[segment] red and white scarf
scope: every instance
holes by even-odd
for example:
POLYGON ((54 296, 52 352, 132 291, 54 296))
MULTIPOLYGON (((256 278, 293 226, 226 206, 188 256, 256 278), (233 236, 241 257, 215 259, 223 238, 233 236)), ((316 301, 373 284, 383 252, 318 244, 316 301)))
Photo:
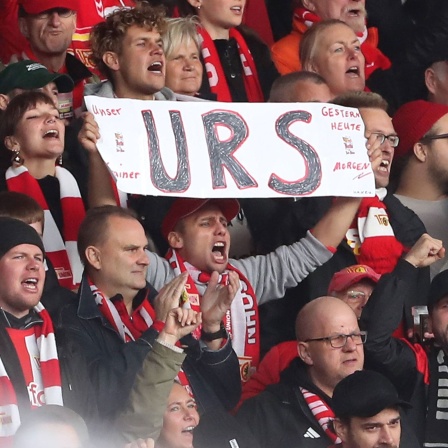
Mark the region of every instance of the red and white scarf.
POLYGON ((369 266, 380 274, 389 273, 394 269, 404 250, 404 246, 396 238, 387 213, 386 205, 382 202, 387 192, 385 188, 376 189, 376 195, 371 198, 363 198, 356 217, 346 234, 347 242, 352 249, 357 259, 357 264, 364 264, 369 266))
MULTIPOLYGON (((245 276, 238 270, 234 267, 228 264, 227 269, 220 277, 220 283, 226 284, 228 276, 228 271, 234 271, 239 275, 240 283, 240 288, 233 301, 230 309, 226 314, 224 320, 225 327, 231 336, 233 348, 239 358, 240 366, 240 370, 242 381, 247 381, 253 370, 257 367, 259 362, 260 342, 258 308, 257 302, 253 288, 245 276)), ((170 249, 166 257, 176 276, 186 271, 189 273, 185 288, 189 299, 184 305, 184 307, 190 307, 196 311, 200 312, 200 300, 206 289, 210 278, 210 274, 199 270, 190 264, 183 261, 181 256, 175 250, 170 249)))
MULTIPOLYGON (((142 334, 142 333, 150 328, 156 320, 156 313, 146 296, 141 304, 136 310, 131 319, 124 307, 121 313, 111 300, 104 295, 89 279, 90 288, 92 293, 101 313, 119 334, 124 343, 137 340, 142 334)), ((177 376, 178 381, 185 387, 189 394, 193 396, 191 387, 185 373, 181 369, 177 376)))
POLYGON ((60 185, 60 194, 63 219, 63 236, 59 231, 38 182, 28 171, 24 165, 16 167, 10 167, 6 172, 6 182, 8 190, 23 193, 33 198, 44 210, 45 218, 43 240, 46 254, 51 261, 57 274, 60 285, 70 289, 77 288, 81 280, 83 268, 77 250, 77 240, 79 227, 85 215, 85 209, 76 180, 70 172, 59 166, 55 166, 55 176, 58 180, 60 185))
POLYGON ((335 417, 334 413, 328 406, 317 394, 313 393, 302 387, 300 387, 300 391, 301 391, 306 402, 309 408, 319 424, 333 443, 336 444, 342 443, 340 439, 333 430, 331 423, 335 417))
MULTIPOLYGON (((217 100, 223 102, 231 102, 232 98, 220 60, 214 42, 206 30, 202 27, 198 27, 198 31, 202 38, 202 54, 209 80, 210 87, 212 92, 217 95, 217 100)), ((240 58, 243 69, 243 75, 246 94, 249 102, 265 102, 254 60, 246 43, 240 32, 234 28, 229 29, 229 37, 236 40, 240 58)))
MULTIPOLYGON (((43 396, 39 399, 47 404, 63 406, 60 368, 52 321, 48 313, 40 302, 33 308, 44 323, 34 325, 34 335, 39 355, 39 359, 35 361, 35 355, 29 353, 31 364, 40 366, 41 383, 43 387, 43 396)), ((4 443, 10 442, 17 429, 20 425, 20 418, 16 394, 2 359, 0 353, 0 446, 5 446, 4 443)))
MULTIPOLYGON (((363 32, 357 32, 356 34, 360 41, 362 52, 365 58, 365 72, 366 80, 375 70, 380 69, 385 70, 391 68, 391 63, 388 57, 381 52, 374 43, 372 39, 369 39, 369 31, 365 25, 363 32)), ((303 23, 309 28, 314 24, 319 22, 322 20, 319 16, 308 10, 302 7, 299 7, 294 10, 293 16, 293 20, 303 23)), ((375 29, 370 28, 371 31, 375 29)))
POLYGON ((127 342, 134 341, 140 337, 142 333, 151 327, 155 320, 155 310, 147 299, 147 297, 145 297, 142 303, 136 310, 131 319, 128 313, 119 312, 113 302, 102 293, 89 279, 90 288, 92 293, 101 313, 118 333, 123 342, 127 342))

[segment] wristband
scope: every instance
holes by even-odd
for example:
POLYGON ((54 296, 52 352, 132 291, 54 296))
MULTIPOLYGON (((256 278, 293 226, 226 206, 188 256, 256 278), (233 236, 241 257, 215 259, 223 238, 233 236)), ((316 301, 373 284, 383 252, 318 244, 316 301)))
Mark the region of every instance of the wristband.
POLYGON ((202 329, 201 330, 201 339, 205 341, 209 342, 222 338, 226 338, 227 336, 227 332, 225 328, 224 324, 221 320, 220 327, 221 328, 217 331, 212 333, 206 332, 202 329))

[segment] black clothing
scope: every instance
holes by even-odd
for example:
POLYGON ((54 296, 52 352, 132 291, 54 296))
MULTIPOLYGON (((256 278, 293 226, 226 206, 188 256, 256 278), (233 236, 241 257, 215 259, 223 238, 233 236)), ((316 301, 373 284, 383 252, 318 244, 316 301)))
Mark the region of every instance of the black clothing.
MULTIPOLYGON (((87 361, 92 383, 96 390, 99 411, 102 418, 113 419, 126 401, 138 370, 158 335, 156 330, 149 328, 135 341, 124 343, 116 331, 101 313, 96 304, 85 275, 78 293, 78 299, 61 309, 57 323, 58 329, 64 332, 79 345, 87 361)), ((239 399, 241 391, 238 360, 230 344, 215 352, 202 349, 197 341, 190 335, 182 339, 183 345, 187 345, 187 356, 182 366, 192 387, 199 409, 206 410, 221 407, 229 410, 235 406, 239 399)), ((152 301, 158 293, 148 284, 148 300, 152 301)))
MULTIPOLYGON (((248 102, 244 85, 243 70, 237 46, 236 40, 232 38, 228 40, 214 40, 215 44, 229 88, 233 102, 248 102)), ((279 74, 270 56, 270 50, 262 40, 251 30, 246 27, 242 26, 237 28, 244 38, 251 53, 254 60, 257 71, 258 77, 265 101, 268 100, 272 84, 279 74)), ((202 98, 209 98, 211 93, 207 72, 204 66, 202 84, 199 93, 202 98)))
MULTIPOLYGON (((296 199, 242 199, 241 204, 245 212, 256 248, 258 253, 266 253, 283 244, 287 245, 302 238, 308 230, 313 228, 331 206, 332 197, 315 197, 296 199)), ((261 350, 265 354, 271 347, 280 342, 295 339, 294 324, 297 313, 303 305, 313 299, 327 294, 328 285, 334 273, 357 262, 352 250, 344 239, 331 259, 311 273, 297 287, 287 291, 283 300, 269 302, 260 306, 261 350)), ((426 230, 423 224, 416 214, 405 206, 390 193, 384 199, 390 222, 396 237, 404 246, 410 248, 426 230)), ((430 281, 429 268, 419 269, 417 286, 407 298, 406 307, 408 326, 412 325, 411 306, 425 304, 430 281)))
MULTIPOLYGON (((306 371, 306 365, 297 357, 291 363, 289 367, 283 372, 279 383, 268 387, 265 391, 243 403, 237 414, 237 419, 251 430, 262 448, 270 448, 274 446, 293 448, 328 448, 332 441, 321 427, 312 413, 302 394, 300 387, 304 387, 309 391, 316 394, 331 408, 331 398, 312 383, 306 371)), ((404 448, 416 448, 420 446, 406 421, 406 417, 402 414, 402 438, 400 446, 404 448)))

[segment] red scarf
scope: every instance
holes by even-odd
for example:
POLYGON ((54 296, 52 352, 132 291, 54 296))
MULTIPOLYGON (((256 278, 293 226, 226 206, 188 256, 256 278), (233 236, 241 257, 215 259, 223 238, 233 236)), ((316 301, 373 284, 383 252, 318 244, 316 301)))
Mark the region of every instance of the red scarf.
MULTIPOLYGON (((363 32, 356 33, 357 37, 360 39, 362 52, 365 58, 365 76, 367 80, 375 70, 380 69, 385 70, 391 68, 391 63, 388 57, 383 54, 377 47, 377 44, 374 39, 369 39, 369 35, 374 29, 369 27, 369 31, 366 27, 363 32)), ((303 23, 309 28, 314 24, 320 22, 321 18, 312 12, 302 7, 299 7, 294 10, 293 20, 303 23)))
MULTIPOLYGON (((232 102, 232 98, 220 60, 214 43, 207 31, 203 28, 199 26, 198 31, 203 40, 202 45, 202 54, 208 75, 210 87, 212 92, 217 95, 217 100, 223 102, 232 102)), ((243 75, 246 94, 249 102, 264 102, 264 96, 261 88, 255 63, 246 42, 241 34, 235 28, 231 28, 229 32, 229 37, 236 40, 243 69, 243 75)))
POLYGON ((310 392, 305 388, 301 387, 300 389, 306 402, 317 421, 331 441, 335 444, 341 443, 341 441, 333 430, 332 425, 329 424, 333 421, 335 417, 334 413, 323 400, 320 399, 319 396, 314 393, 310 392))
MULTIPOLYGON (((91 291, 93 295, 101 313, 117 332, 125 343, 136 340, 141 336, 143 332, 150 328, 156 320, 156 314, 154 309, 147 298, 148 291, 143 301, 137 309, 133 311, 132 316, 129 315, 123 301, 114 302, 108 298, 88 279, 91 291)), ((184 386, 191 396, 193 396, 191 387, 187 377, 181 368, 177 376, 178 381, 184 386)))
POLYGON ((347 242, 352 249, 357 259, 357 264, 364 264, 369 266, 380 274, 389 273, 394 269, 404 250, 404 246, 396 238, 389 220, 386 207, 382 201, 386 193, 386 189, 378 189, 375 197, 362 199, 357 215, 351 227, 346 233, 347 242))
POLYGON ((55 222, 39 184, 35 178, 30 175, 26 167, 22 165, 17 167, 10 167, 6 172, 6 182, 8 190, 23 193, 33 198, 44 209, 45 221, 43 238, 46 254, 51 261, 57 274, 60 285, 69 289, 78 288, 81 278, 83 269, 77 250, 77 239, 79 227, 85 215, 84 205, 75 179, 70 172, 61 167, 55 166, 55 177, 59 180, 61 204, 63 219, 63 235, 61 235, 55 222))
MULTIPOLYGON (((40 302, 33 308, 44 323, 33 326, 34 334, 39 355, 39 359, 35 360, 35 354, 29 353, 30 361, 33 366, 37 364, 40 368, 41 382, 36 380, 36 383, 41 383, 43 387, 41 393, 37 390, 34 392, 44 394, 39 400, 46 402, 44 404, 63 405, 60 368, 52 321, 48 313, 40 302)), ((17 396, 2 360, 0 356, 0 414, 1 418, 0 433, 0 446, 4 446, 11 442, 11 438, 15 433, 20 424, 20 417, 17 402, 17 396)))
MULTIPOLYGON (((231 308, 226 314, 224 321, 225 326, 232 339, 232 344, 240 363, 240 370, 242 381, 247 381, 252 373, 253 370, 257 368, 259 360, 260 343, 258 309, 256 297, 252 287, 246 277, 238 270, 229 264, 227 265, 228 271, 235 271, 239 275, 240 283, 240 289, 232 303, 231 308)), ((200 300, 205 291, 211 274, 198 270, 190 264, 183 261, 180 255, 171 248, 166 256, 175 275, 179 275, 183 272, 187 271, 189 275, 185 288, 189 299, 183 306, 191 308, 196 311, 200 312, 200 300)), ((228 275, 227 271, 220 276, 220 283, 226 284, 228 275)))
POLYGON ((134 341, 140 337, 142 333, 151 327, 155 320, 155 311, 146 296, 138 308, 134 311, 130 317, 123 302, 119 300, 115 303, 104 295, 89 279, 90 288, 96 303, 101 313, 118 333, 123 342, 127 342, 134 341))

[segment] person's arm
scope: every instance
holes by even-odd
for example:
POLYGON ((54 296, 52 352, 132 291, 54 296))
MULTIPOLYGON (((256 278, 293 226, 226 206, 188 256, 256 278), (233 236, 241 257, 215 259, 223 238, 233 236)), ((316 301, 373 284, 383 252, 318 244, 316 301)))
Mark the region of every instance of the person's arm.
POLYGON ((406 295, 416 287, 417 272, 419 268, 428 266, 445 254, 441 241, 435 240, 425 233, 398 264, 392 273, 383 275, 374 290, 372 295, 363 311, 360 322, 361 328, 367 330, 367 340, 364 345, 365 357, 365 367, 379 371, 388 377, 395 385, 402 396, 412 393, 415 379, 415 373, 417 368, 416 353, 409 344, 391 336, 401 322, 406 295))
POLYGON ((131 442, 137 439, 158 438, 163 425, 163 415, 167 405, 167 401, 175 378, 179 372, 185 357, 183 350, 175 345, 181 338, 195 329, 201 323, 201 316, 192 310, 177 308, 168 313, 165 326, 153 346, 153 350, 147 355, 138 374, 137 375, 126 406, 116 420, 115 427, 126 442, 131 442))
MULTIPOLYGON (((286 289, 294 287, 318 267, 330 259, 335 249, 343 239, 357 212, 361 198, 349 198, 341 197, 335 199, 329 209, 311 231, 307 232, 306 236, 292 245, 280 247, 265 256, 250 257, 243 260, 232 260, 232 263, 246 275, 254 288, 259 305, 270 300, 283 297, 286 289)), ((366 145, 373 172, 379 167, 383 155, 378 141, 373 134, 368 137, 366 145)))
POLYGON ((95 120, 93 114, 86 112, 82 116, 84 121, 78 136, 79 141, 88 154, 89 171, 88 182, 88 203, 90 208, 106 205, 117 205, 112 184, 112 180, 111 175, 97 148, 96 143, 100 137, 98 125, 95 120))

